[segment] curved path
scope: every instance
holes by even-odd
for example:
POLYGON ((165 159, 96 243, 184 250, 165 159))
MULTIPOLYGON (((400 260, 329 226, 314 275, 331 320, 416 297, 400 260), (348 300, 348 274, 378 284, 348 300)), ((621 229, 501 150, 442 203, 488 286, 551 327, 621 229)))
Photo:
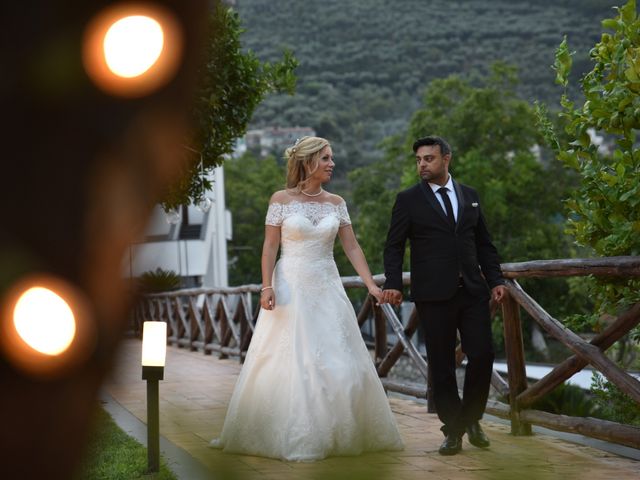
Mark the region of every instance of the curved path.
MULTIPOLYGON (((390 402, 406 446, 404 451, 360 455, 356 457, 336 457, 313 463, 293 463, 256 457, 227 454, 207 447, 208 442, 220 432, 229 399, 241 366, 236 359, 223 359, 168 346, 164 379, 160 384, 160 432, 162 437, 161 450, 180 478, 195 480, 199 478, 224 479, 267 479, 280 480, 309 479, 476 480, 569 480, 587 478, 591 480, 636 480, 640 478, 640 461, 543 434, 526 437, 510 436, 508 425, 487 419, 481 422, 492 443, 491 450, 484 451, 471 446, 465 438, 461 454, 451 457, 443 457, 436 452, 442 440, 437 416, 426 413, 426 405, 412 399, 391 397, 390 402)), ((122 341, 120 354, 111 377, 103 387, 107 409, 122 426, 135 436, 135 429, 146 440, 146 433, 141 422, 146 423, 146 384, 141 378, 141 341, 134 339, 122 341)), ((631 454, 640 459, 640 452, 633 450, 631 454)))

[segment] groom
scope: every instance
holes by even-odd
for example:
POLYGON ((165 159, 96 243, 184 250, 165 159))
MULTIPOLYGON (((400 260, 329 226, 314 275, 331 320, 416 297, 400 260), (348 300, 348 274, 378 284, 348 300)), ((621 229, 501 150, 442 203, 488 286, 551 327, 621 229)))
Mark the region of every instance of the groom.
POLYGON ((506 294, 497 251, 492 243, 482 212, 477 191, 453 180, 448 171, 452 155, 448 143, 440 137, 432 136, 417 140, 413 146, 420 183, 397 194, 384 252, 385 281, 383 302, 398 304, 402 302, 402 269, 406 240, 410 241, 411 263, 411 294, 426 336, 426 346, 435 404, 445 438, 439 450, 441 455, 454 455, 462 449, 462 437, 466 431, 471 444, 485 449, 491 444, 479 425, 487 401, 494 357, 489 306, 490 295, 500 303, 506 294), (459 331, 463 350, 468 360, 463 390, 463 399, 459 397, 456 376, 455 354, 457 331, 459 331))

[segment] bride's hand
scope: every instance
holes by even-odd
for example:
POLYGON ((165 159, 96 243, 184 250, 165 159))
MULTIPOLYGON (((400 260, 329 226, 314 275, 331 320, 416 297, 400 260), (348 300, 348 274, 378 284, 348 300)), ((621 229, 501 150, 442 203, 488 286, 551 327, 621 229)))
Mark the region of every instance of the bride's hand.
POLYGON ((275 294, 272 288, 268 288, 270 289, 263 290, 260 295, 260 303, 262 308, 266 310, 272 310, 275 308, 276 304, 275 294))
POLYGON ((383 297, 383 292, 381 288, 377 286, 369 288, 369 294, 376 298, 377 302, 378 305, 382 303, 383 297))

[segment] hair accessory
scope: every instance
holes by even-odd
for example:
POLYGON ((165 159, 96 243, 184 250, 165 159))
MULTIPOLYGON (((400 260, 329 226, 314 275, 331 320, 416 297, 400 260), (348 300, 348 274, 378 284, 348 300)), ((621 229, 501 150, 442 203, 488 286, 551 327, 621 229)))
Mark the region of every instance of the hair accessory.
POLYGON ((296 151, 297 153, 297 148, 296 148, 301 139, 302 138, 297 138, 292 147, 291 148, 291 152, 295 155, 296 151))

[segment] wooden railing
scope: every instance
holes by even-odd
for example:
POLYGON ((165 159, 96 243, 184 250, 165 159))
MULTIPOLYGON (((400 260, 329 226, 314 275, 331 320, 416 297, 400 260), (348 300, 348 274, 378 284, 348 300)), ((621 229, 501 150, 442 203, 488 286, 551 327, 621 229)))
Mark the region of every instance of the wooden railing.
POLYGON ((206 354, 217 352, 221 358, 226 358, 230 355, 237 356, 239 360, 243 360, 252 337, 259 309, 252 307, 252 294, 260 293, 260 285, 245 285, 240 287, 222 288, 207 288, 189 289, 144 295, 133 310, 133 330, 135 335, 141 337, 143 321, 163 321, 167 323, 167 335, 169 344, 187 348, 193 351, 199 350, 206 354))
MULTIPOLYGON (((640 449, 640 428, 598 419, 558 415, 530 409, 532 404, 589 364, 640 405, 640 382, 617 366, 604 352, 640 322, 640 304, 635 304, 589 342, 584 340, 546 312, 517 282, 517 278, 575 276, 590 275, 617 278, 640 278, 640 257, 608 257, 610 258, 553 260, 503 264, 502 268, 510 294, 502 305, 502 311, 508 370, 506 382, 495 370, 492 376, 492 385, 501 396, 510 400, 507 404, 490 399, 486 412, 511 420, 511 432, 516 435, 530 435, 532 424, 614 442, 640 449), (520 312, 521 307, 549 334, 567 347, 575 354, 559 364, 547 375, 530 386, 526 378, 523 339, 520 312)), ((134 312, 134 330, 139 336, 143 320, 165 321, 168 325, 168 342, 172 344, 209 354, 216 351, 222 359, 230 355, 242 361, 251 340, 259 310, 251 301, 259 293, 260 285, 246 285, 242 287, 194 289, 147 295, 141 299, 134 312)), ((428 385, 429 374, 427 362, 411 340, 418 330, 419 320, 414 307, 405 326, 398 318, 393 308, 388 305, 377 306, 368 296, 356 316, 360 327, 370 322, 373 330, 372 353, 379 376, 386 389, 427 399, 429 410, 434 411, 428 385), (414 383, 387 379, 389 372, 402 356, 408 356, 424 378, 423 382, 414 383), (388 326, 395 335, 396 341, 389 343, 388 326)), ((344 288, 365 288, 359 277, 342 277, 344 288)), ((384 277, 377 274, 375 282, 382 284, 384 277)), ((404 284, 408 285, 409 275, 404 273, 404 284)), ((492 314, 496 313, 497 305, 491 304, 492 314)), ((458 360, 462 361, 463 353, 458 351, 458 360)))

